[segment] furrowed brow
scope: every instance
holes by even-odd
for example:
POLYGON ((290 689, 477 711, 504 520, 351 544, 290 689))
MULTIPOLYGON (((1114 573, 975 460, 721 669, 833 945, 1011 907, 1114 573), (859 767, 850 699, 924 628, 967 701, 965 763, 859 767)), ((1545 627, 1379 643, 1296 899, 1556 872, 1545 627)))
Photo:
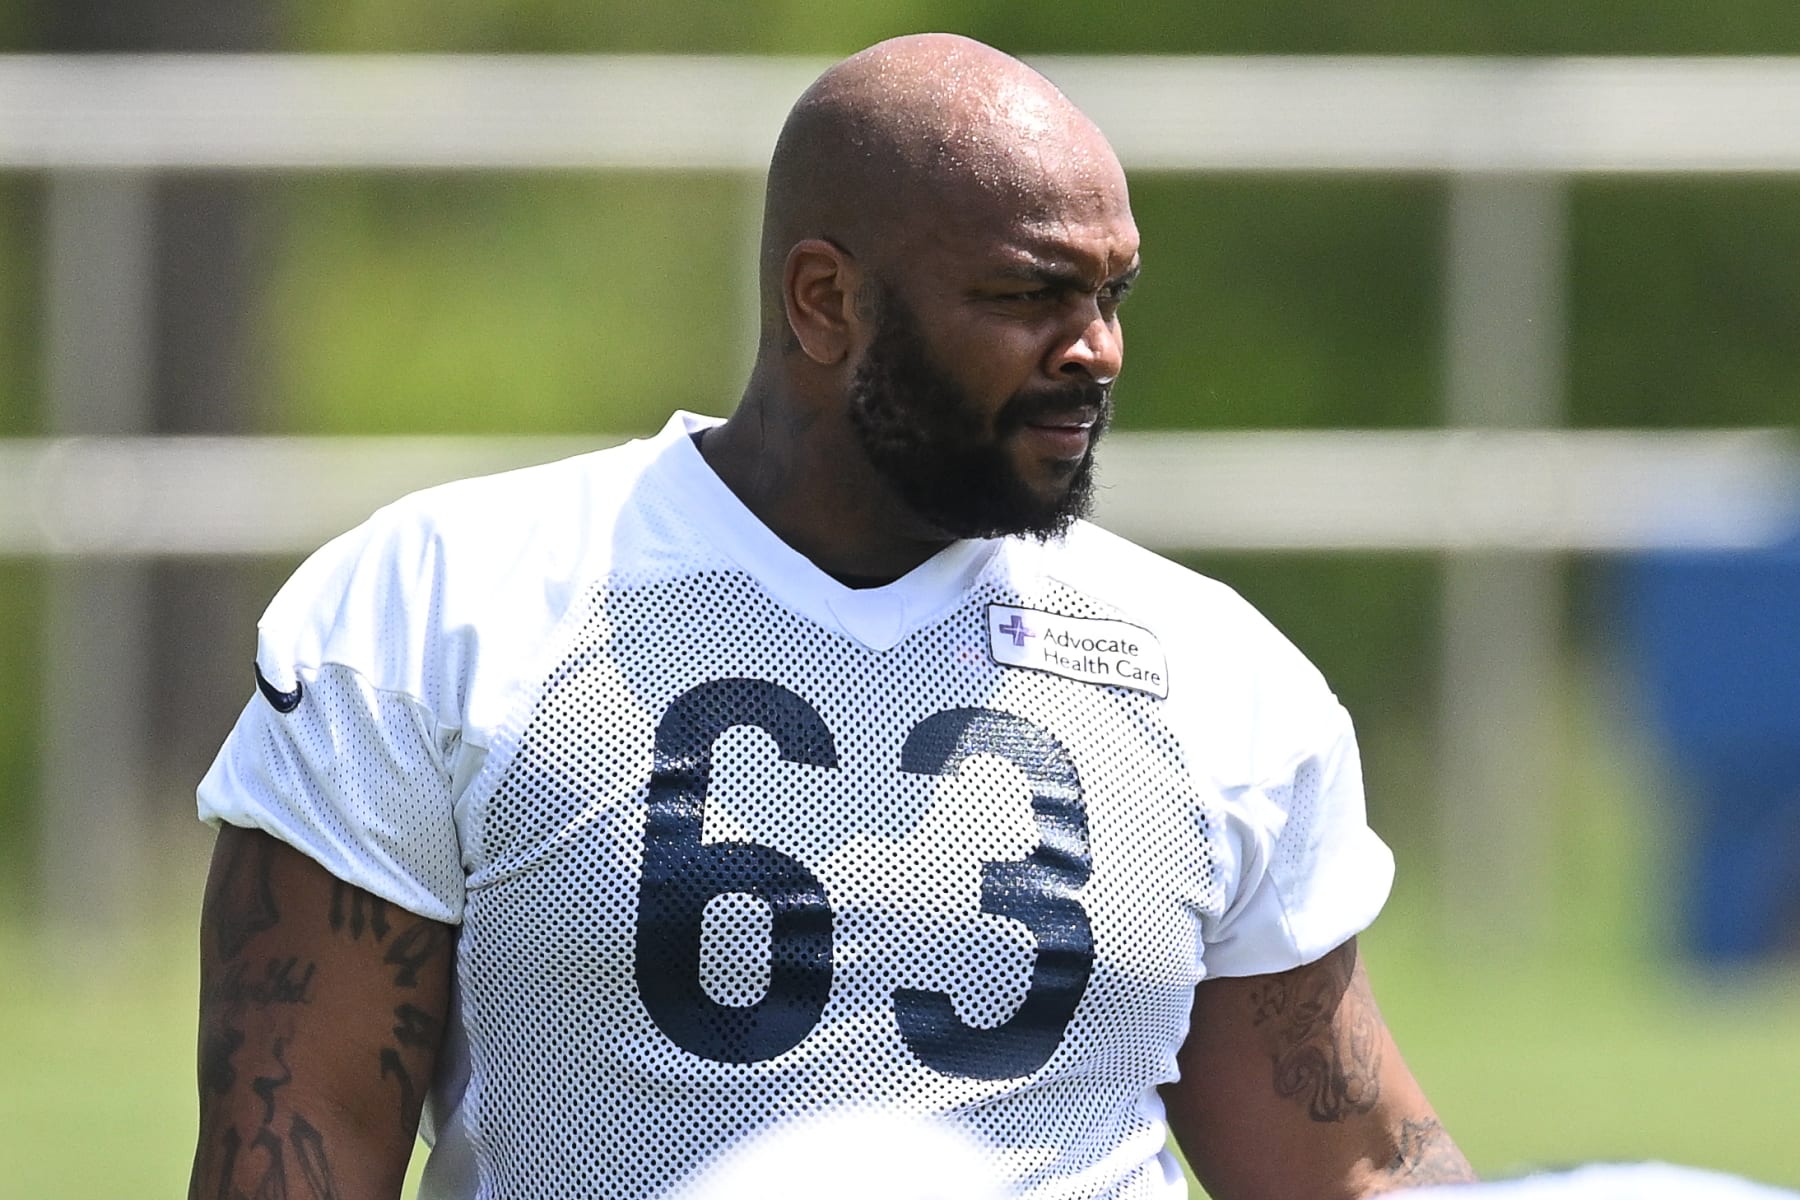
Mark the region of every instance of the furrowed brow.
MULTIPOLYGON (((1011 262, 995 272, 998 277, 1069 291, 1086 291, 1093 290, 1089 274, 1063 263, 1039 262, 1011 262)), ((1128 287, 1135 281, 1141 270, 1141 264, 1136 263, 1116 276, 1104 281, 1099 287, 1128 287)))
POLYGON ((1084 290, 1088 287, 1087 278, 1080 271, 1065 265, 1040 262, 1016 262, 1005 265, 996 272, 997 276, 1004 279, 1035 284, 1046 287, 1068 290, 1084 290))

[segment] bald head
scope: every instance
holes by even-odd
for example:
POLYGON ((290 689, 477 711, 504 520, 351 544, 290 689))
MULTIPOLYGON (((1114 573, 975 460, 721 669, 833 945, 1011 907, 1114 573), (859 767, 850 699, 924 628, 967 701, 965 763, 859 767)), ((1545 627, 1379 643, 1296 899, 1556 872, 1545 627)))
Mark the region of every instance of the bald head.
POLYGON ((976 41, 949 34, 922 34, 882 42, 833 66, 800 97, 785 123, 770 165, 762 250, 765 323, 779 325, 783 263, 790 247, 807 238, 837 242, 878 274, 909 257, 917 241, 945 223, 980 224, 1052 211, 1072 193, 1123 187, 1123 174, 1103 135, 1052 83, 1017 59, 976 41))

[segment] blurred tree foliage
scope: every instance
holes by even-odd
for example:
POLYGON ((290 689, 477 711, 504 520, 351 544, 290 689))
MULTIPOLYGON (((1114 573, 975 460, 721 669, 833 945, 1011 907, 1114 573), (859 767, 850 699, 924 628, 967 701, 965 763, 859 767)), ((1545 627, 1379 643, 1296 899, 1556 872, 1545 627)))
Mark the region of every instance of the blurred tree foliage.
POLYGON ((1133 182, 1133 210, 1143 237, 1144 276, 1124 312, 1128 366, 1119 386, 1120 427, 1224 427, 1413 426, 1435 424, 1441 188, 1435 181, 1406 178, 1264 178, 1149 175, 1133 182))
POLYGON ((576 4, 565 0, 512 0, 502 3, 401 1, 380 5, 332 1, 289 8, 296 47, 321 50, 653 51, 842 54, 885 36, 921 29, 946 29, 981 38, 1021 53, 1366 53, 1551 54, 1800 53, 1800 10, 1785 0, 1730 0, 1712 6, 1665 0, 1626 4, 1611 0, 1528 0, 1500 6, 1478 0, 1325 0, 1279 5, 1201 5, 1178 0, 1107 4, 1044 0, 887 0, 877 5, 846 5, 820 0, 768 0, 746 4, 681 2, 576 4))
POLYGON ((31 179, 21 175, 0 173, 0 436, 18 436, 36 431, 39 399, 37 337, 38 291, 35 267, 38 232, 36 190, 31 179))
POLYGON ((29 848, 35 844, 35 822, 27 806, 33 797, 37 766, 36 751, 40 742, 38 648, 42 638, 43 587, 44 571, 37 563, 0 559, 0 673, 0 904, 11 908, 23 890, 20 868, 29 862, 29 848))
POLYGON ((1568 388, 1571 423, 1592 426, 1778 425, 1800 430, 1800 198, 1800 181, 1729 178, 1650 181, 1588 181, 1573 188, 1571 267, 1572 312, 1568 388))
POLYGON ((281 367, 269 421, 277 429, 343 432, 526 432, 655 428, 673 407, 728 413, 749 362, 745 263, 754 255, 750 181, 729 175, 562 174, 530 176, 451 175, 297 177, 282 193, 288 236, 274 274, 272 330, 281 367))
MULTIPOLYGON (((39 744, 37 679, 42 570, 35 562, 0 560, 0 739, 0 902, 13 902, 22 848, 32 843, 32 828, 25 806, 35 774, 35 747, 39 744)), ((37 430, 39 394, 36 345, 36 275, 32 269, 37 227, 31 182, 22 176, 0 174, 0 437, 27 435, 37 430)), ((0 32, 4 32, 6 17, 0 17, 0 32)))
MULTIPOLYGON (((1325 0, 1277 5, 1202 5, 1176 0, 1099 4, 1062 0, 884 0, 880 4, 850 5, 821 0, 667 0, 651 5, 617 0, 395 0, 377 5, 344 0, 278 5, 290 49, 329 52, 656 52, 842 54, 885 36, 921 29, 947 29, 979 37, 1021 53, 1719 54, 1800 54, 1800 9, 1787 0, 1729 0, 1703 5, 1681 0, 1520 0, 1503 6, 1476 0, 1325 0)), ((50 0, 0 5, 0 51, 40 48, 50 0)), ((114 0, 121 19, 128 21, 163 0, 114 0)))

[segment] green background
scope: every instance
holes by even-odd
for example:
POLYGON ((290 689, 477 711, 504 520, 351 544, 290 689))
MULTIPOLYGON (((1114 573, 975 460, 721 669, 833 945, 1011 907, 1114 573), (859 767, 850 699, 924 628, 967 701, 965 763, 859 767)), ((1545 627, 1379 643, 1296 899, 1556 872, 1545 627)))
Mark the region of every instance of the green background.
MULTIPOLYGON (((1242 589, 1320 664, 1360 722, 1374 819, 1400 856, 1400 890, 1367 942, 1379 993, 1409 1058, 1478 1166, 1495 1173, 1595 1158, 1659 1158, 1714 1166, 1800 1187, 1800 979, 1790 961, 1749 978, 1701 973, 1678 952, 1683 789, 1637 721, 1606 560, 1569 561, 1570 644, 1564 687, 1567 776, 1558 792, 1552 933, 1497 962, 1443 941, 1430 830, 1438 562, 1432 555, 1211 556, 1195 564, 1242 589)), ((671 407, 728 412, 748 364, 744 282, 754 233, 753 180, 724 174, 265 173, 251 184, 267 268, 248 347, 257 367, 242 426, 267 432, 635 432, 652 430, 671 407)), ((1446 185, 1434 176, 1163 176, 1132 180, 1147 270, 1125 314, 1129 363, 1119 391, 1120 428, 1412 427, 1439 424, 1446 185)), ((1787 0, 1705 5, 1597 0, 1258 5, 977 3, 574 3, 569 0, 331 2, 279 9, 278 48, 310 51, 723 52, 837 56, 889 34, 942 27, 1021 53, 1800 54, 1800 7, 1787 0)), ((100 945, 47 941, 35 933, 31 846, 44 572, 35 561, 0 563, 0 902, 0 1073, 0 1193, 50 1197, 170 1194, 179 1191, 192 1130, 192 916, 206 839, 193 830, 172 839, 164 891, 144 898, 142 928, 100 945)), ((1569 185, 1567 423, 1595 427, 1800 426, 1800 181, 1775 176, 1687 179, 1585 178, 1569 185)), ((0 437, 41 432, 40 176, 0 172, 0 437)), ((43 49, 49 24, 45 4, 0 6, 0 51, 43 49)), ((179 819, 204 760, 173 764, 166 808, 179 819)), ((243 568, 271 588, 293 564, 269 560, 243 568)))

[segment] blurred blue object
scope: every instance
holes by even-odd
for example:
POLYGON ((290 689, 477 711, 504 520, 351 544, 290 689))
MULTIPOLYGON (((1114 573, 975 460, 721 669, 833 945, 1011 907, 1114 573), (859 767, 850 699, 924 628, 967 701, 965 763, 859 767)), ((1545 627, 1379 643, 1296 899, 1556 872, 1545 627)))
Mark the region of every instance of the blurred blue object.
POLYGON ((1700 958, 1719 963, 1745 962, 1800 942, 1800 528, 1785 543, 1758 551, 1657 553, 1630 559, 1625 568, 1626 620, 1652 711, 1673 759, 1692 788, 1687 865, 1693 894, 1687 914, 1689 946, 1700 958))

